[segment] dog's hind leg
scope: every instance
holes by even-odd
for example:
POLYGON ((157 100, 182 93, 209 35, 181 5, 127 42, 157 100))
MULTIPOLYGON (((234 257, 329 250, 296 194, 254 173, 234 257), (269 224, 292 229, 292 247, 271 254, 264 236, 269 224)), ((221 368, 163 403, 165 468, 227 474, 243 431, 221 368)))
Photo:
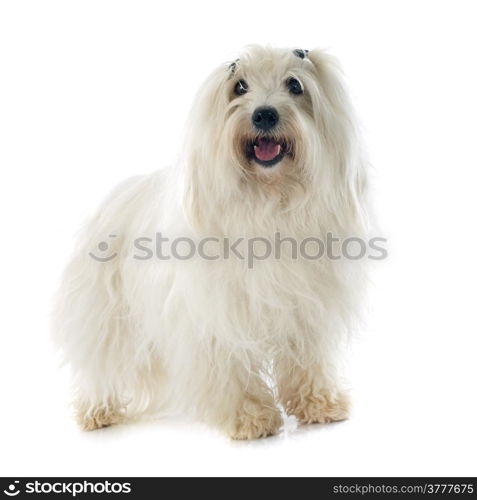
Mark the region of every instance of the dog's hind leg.
POLYGON ((129 412, 141 413, 148 406, 156 381, 157 356, 150 340, 142 336, 137 314, 132 309, 132 301, 127 292, 135 288, 126 279, 127 256, 132 222, 154 191, 148 176, 128 179, 116 188, 104 202, 94 217, 85 225, 72 260, 65 271, 58 294, 52 318, 53 336, 66 364, 71 368, 75 397, 74 404, 78 420, 82 428, 90 430, 117 423, 125 417, 127 405, 129 412))
POLYGON ((127 309, 121 298, 120 279, 117 266, 111 262, 107 263, 88 261, 89 257, 77 256, 67 269, 62 284, 54 317, 54 334, 65 361, 71 369, 74 395, 74 408, 79 425, 87 431, 118 423, 125 416, 125 387, 123 382, 134 364, 134 356, 127 324, 127 309))
POLYGON ((85 364, 77 375, 75 384, 76 390, 74 406, 77 421, 80 427, 85 430, 92 430, 120 423, 126 419, 139 416, 147 412, 154 413, 161 404, 161 391, 157 390, 164 385, 165 374, 158 358, 153 352, 148 352, 140 363, 131 351, 129 363, 115 351, 99 353, 99 361, 106 362, 101 366, 93 366, 93 364, 85 364), (108 355, 113 363, 118 362, 117 367, 107 365, 108 355))
POLYGON ((97 429, 120 423, 124 418, 126 411, 126 406, 122 405, 117 399, 106 399, 96 398, 90 394, 86 395, 83 394, 75 399, 74 404, 74 408, 77 422, 81 429, 88 431, 97 429))
MULTIPOLYGON (((82 429, 91 430, 117 423, 125 416, 124 381, 135 366, 128 307, 124 299, 121 268, 119 241, 110 249, 112 254, 117 256, 107 261, 95 259, 90 253, 104 239, 103 228, 93 221, 87 229, 73 259, 65 271, 58 294, 52 319, 52 327, 55 342, 60 349, 64 362, 71 368, 74 396, 74 406, 77 419, 82 429)), ((109 232, 104 231, 106 238, 109 232)))

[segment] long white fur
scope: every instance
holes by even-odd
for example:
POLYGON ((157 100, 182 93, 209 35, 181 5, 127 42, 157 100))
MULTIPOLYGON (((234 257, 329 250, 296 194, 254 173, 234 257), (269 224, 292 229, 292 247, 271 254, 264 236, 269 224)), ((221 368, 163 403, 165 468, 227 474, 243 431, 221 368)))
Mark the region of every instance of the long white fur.
POLYGON ((288 49, 252 46, 245 49, 233 72, 226 63, 215 70, 199 92, 191 116, 182 159, 176 167, 126 181, 112 192, 82 232, 74 257, 65 272, 53 316, 54 337, 72 371, 78 420, 85 429, 92 429, 120 421, 127 416, 172 409, 193 412, 198 418, 223 429, 235 438, 254 438, 278 432, 281 422, 278 403, 304 421, 328 421, 346 417, 346 402, 340 379, 341 347, 359 310, 365 271, 364 262, 293 259, 283 244, 281 258, 256 261, 252 270, 241 259, 134 260, 131 241, 160 231, 169 237, 188 236, 197 241, 205 237, 274 237, 276 232, 299 240, 311 236, 324 238, 327 231, 338 237, 367 235, 368 219, 366 207, 366 174, 357 125, 335 60, 317 49, 301 60, 288 49), (240 138, 250 133, 252 110, 261 105, 275 105, 281 116, 281 132, 295 141, 295 155, 268 169, 246 163, 240 153, 240 138), (110 241, 119 256, 107 263, 97 262, 87 254, 111 234, 118 235, 110 241), (303 96, 290 95, 284 82, 291 76, 298 78, 306 90, 303 96), (239 77, 246 79, 250 92, 237 98, 232 90, 239 77), (263 380, 273 379, 274 388, 263 380))

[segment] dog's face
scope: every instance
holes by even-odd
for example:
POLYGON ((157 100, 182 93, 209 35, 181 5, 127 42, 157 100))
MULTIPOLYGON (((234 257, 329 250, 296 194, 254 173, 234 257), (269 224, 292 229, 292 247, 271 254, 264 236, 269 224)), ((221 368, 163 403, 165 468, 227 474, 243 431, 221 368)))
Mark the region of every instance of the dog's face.
POLYGON ((357 136, 350 105, 334 60, 319 50, 281 49, 253 46, 246 49, 236 61, 219 67, 209 78, 200 92, 192 115, 188 162, 194 199, 199 196, 231 199, 249 185, 256 194, 255 186, 271 186, 290 200, 291 191, 309 198, 320 192, 323 201, 330 209, 346 196, 353 197, 358 185, 358 154, 355 149, 357 136))
POLYGON ((224 90, 227 94, 228 100, 225 116, 225 129, 228 135, 227 140, 231 141, 232 151, 240 167, 247 171, 254 171, 262 176, 275 176, 280 172, 303 168, 306 143, 318 131, 315 125, 311 93, 316 92, 312 77, 313 65, 306 59, 306 51, 292 51, 260 50, 256 49, 246 53, 228 68, 229 75, 224 90))

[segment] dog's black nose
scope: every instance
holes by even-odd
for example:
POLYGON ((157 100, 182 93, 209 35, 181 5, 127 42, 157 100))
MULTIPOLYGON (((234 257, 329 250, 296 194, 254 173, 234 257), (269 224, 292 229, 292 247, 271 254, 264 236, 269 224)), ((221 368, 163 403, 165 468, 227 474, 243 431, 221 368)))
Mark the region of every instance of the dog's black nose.
POLYGON ((279 120, 279 116, 278 112, 275 108, 271 107, 258 107, 254 112, 252 116, 252 121, 256 128, 266 131, 270 130, 275 127, 279 120))

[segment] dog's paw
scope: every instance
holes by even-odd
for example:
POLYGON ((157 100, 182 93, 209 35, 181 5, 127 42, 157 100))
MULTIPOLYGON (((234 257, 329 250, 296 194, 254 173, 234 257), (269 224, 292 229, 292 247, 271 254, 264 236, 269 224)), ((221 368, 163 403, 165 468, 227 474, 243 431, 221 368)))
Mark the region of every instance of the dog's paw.
POLYGON ((312 394, 302 395, 288 402, 286 406, 286 411, 289 415, 294 414, 301 423, 317 423, 321 424, 345 420, 348 418, 350 405, 348 396, 343 393, 338 394, 334 396, 325 393, 321 394, 312 394))
POLYGON ((112 406, 101 406, 87 409, 83 406, 77 407, 76 417, 78 424, 83 431, 90 431, 106 427, 120 423, 124 420, 125 413, 125 409, 112 406))
POLYGON ((279 410, 275 407, 265 406, 250 400, 246 400, 237 414, 233 423, 232 427, 229 431, 230 437, 235 440, 249 440, 261 438, 276 434, 282 425, 283 421, 279 410))

